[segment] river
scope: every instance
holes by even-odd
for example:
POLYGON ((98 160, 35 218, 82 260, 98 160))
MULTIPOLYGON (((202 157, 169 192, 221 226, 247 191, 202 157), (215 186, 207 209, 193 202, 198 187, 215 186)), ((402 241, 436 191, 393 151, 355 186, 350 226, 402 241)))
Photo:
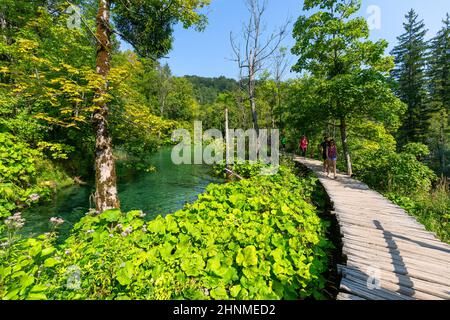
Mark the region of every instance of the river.
MULTIPOLYGON (((174 165, 171 160, 171 148, 163 148, 151 156, 151 164, 156 168, 156 172, 150 173, 138 171, 128 168, 119 162, 117 168, 119 195, 121 202, 121 207, 124 212, 132 210, 142 210, 147 214, 146 219, 150 220, 159 215, 166 215, 183 208, 186 203, 194 202, 199 194, 203 193, 208 185, 212 183, 219 183, 223 181, 211 176, 211 167, 204 165, 174 165)), ((73 186, 60 191, 55 195, 53 201, 44 205, 34 207, 23 212, 23 216, 26 220, 26 225, 21 231, 22 235, 29 237, 34 236, 50 231, 51 225, 49 221, 50 217, 60 217, 66 220, 60 230, 61 235, 67 235, 73 225, 79 221, 94 204, 90 204, 90 196, 94 191, 93 185, 73 186)))

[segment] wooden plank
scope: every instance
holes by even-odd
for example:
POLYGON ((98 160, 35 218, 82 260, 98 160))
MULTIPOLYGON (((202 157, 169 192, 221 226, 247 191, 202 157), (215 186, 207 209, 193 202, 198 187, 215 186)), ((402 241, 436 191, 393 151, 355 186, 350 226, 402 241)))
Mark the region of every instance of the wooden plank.
POLYGON ((419 229, 402 224, 395 224, 394 220, 393 222, 385 221, 379 221, 381 225, 379 225, 372 220, 374 219, 368 219, 356 217, 354 219, 353 217, 340 214, 336 216, 339 223, 344 226, 350 226, 354 225, 362 227, 369 228, 377 230, 384 230, 402 232, 408 232, 409 235, 413 232, 417 232, 419 234, 428 235, 428 239, 434 240, 433 235, 424 230, 419 229))
POLYGON ((341 204, 338 202, 333 202, 335 210, 333 211, 341 211, 349 213, 360 214, 366 214, 374 216, 387 217, 393 217, 401 219, 412 222, 418 222, 414 217, 407 215, 407 213, 403 213, 396 210, 391 211, 386 209, 381 208, 371 208, 369 209, 356 205, 341 204))
POLYGON ((344 247, 350 247, 350 248, 364 252, 374 252, 383 255, 387 257, 388 255, 392 257, 392 253, 400 254, 402 258, 416 258, 422 261, 425 261, 430 264, 443 266, 450 269, 450 265, 445 259, 441 259, 437 258, 431 254, 427 255, 419 251, 413 249, 409 251, 405 249, 400 250, 399 252, 398 247, 392 248, 378 244, 362 243, 359 241, 354 241, 348 237, 344 243, 344 247))
POLYGON ((362 227, 375 229, 378 230, 383 230, 394 231, 402 233, 404 232, 409 233, 414 232, 414 234, 418 234, 422 235, 422 237, 430 239, 434 239, 433 235, 424 230, 405 225, 399 224, 394 224, 394 221, 386 222, 387 221, 381 222, 380 220, 380 226, 375 224, 374 222, 369 219, 364 220, 355 218, 351 218, 344 216, 340 215, 339 219, 342 224, 354 225, 362 227))
MULTIPOLYGON (((386 281, 398 286, 398 290, 404 290, 402 293, 413 297, 419 299, 433 299, 437 298, 446 299, 450 299, 450 289, 446 286, 434 284, 418 279, 407 277, 403 275, 395 274, 385 272, 380 274, 380 282, 382 283, 386 281), (404 283, 409 283, 413 282, 413 286, 404 285, 404 283), (408 290, 409 294, 406 293, 408 290)), ((357 277, 366 282, 370 277, 358 269, 341 266, 340 271, 344 277, 350 275, 357 277)))
POLYGON ((367 300, 358 296, 346 293, 339 293, 337 297, 337 300, 357 301, 362 301, 367 300))
POLYGON ((409 232, 396 230, 383 230, 372 228, 360 226, 356 224, 349 224, 340 222, 339 225, 342 230, 343 234, 360 235, 365 236, 368 238, 384 239, 385 241, 389 241, 394 242, 398 240, 402 240, 423 248, 430 248, 434 250, 439 251, 447 255, 449 250, 438 243, 434 242, 434 240, 430 238, 426 238, 419 234, 415 234, 413 231, 409 232))
MULTIPOLYGON (((379 288, 384 289, 390 292, 395 292, 402 295, 410 297, 413 299, 428 300, 445 300, 442 298, 415 290, 409 287, 405 287, 385 280, 384 278, 381 282, 380 280, 379 288)), ((350 273, 344 277, 349 280, 355 281, 360 281, 361 284, 367 282, 368 277, 362 277, 356 276, 350 273)))
MULTIPOLYGON (((387 225, 379 227, 372 226, 363 223, 356 220, 354 222, 338 218, 340 227, 347 230, 351 230, 355 233, 360 233, 365 234, 368 236, 377 237, 387 239, 400 239, 411 242, 415 243, 419 243, 424 246, 425 244, 429 247, 435 244, 439 244, 439 242, 436 243, 432 236, 427 236, 427 233, 401 227, 390 228, 387 225), (379 234, 375 234, 376 231, 382 232, 379 234)), ((439 246, 442 251, 447 251, 445 247, 439 246)))
POLYGON ((358 254, 354 254, 347 257, 347 262, 351 261, 357 263, 361 262, 369 268, 375 268, 386 270, 390 270, 396 273, 405 275, 428 281, 437 283, 449 286, 450 278, 442 276, 442 272, 440 273, 435 270, 427 270, 423 269, 419 266, 413 265, 411 264, 407 265, 395 262, 380 258, 371 260, 370 257, 364 255, 358 254))
MULTIPOLYGON (((341 193, 338 193, 331 191, 329 195, 330 195, 334 204, 342 207, 346 207, 346 209, 350 209, 355 208, 359 210, 362 209, 370 211, 375 211, 389 213, 396 215, 408 217, 414 220, 414 218, 407 214, 405 210, 397 206, 393 205, 388 205, 383 202, 379 201, 373 201, 359 202, 359 200, 354 201, 346 200, 340 200, 341 193), (367 204, 370 203, 370 206, 367 204)), ((364 195, 362 194, 360 195, 355 195, 354 197, 359 196, 361 201, 364 199, 364 195)))
POLYGON ((345 208, 334 205, 334 209, 333 211, 340 213, 342 212, 348 215, 353 216, 369 217, 374 219, 378 218, 383 219, 381 218, 390 219, 397 219, 405 223, 409 223, 412 225, 420 224, 414 218, 410 217, 406 217, 403 215, 390 213, 388 212, 376 212, 367 210, 359 209, 357 210, 353 208, 345 208))
POLYGON ((419 223, 401 219, 396 219, 395 217, 387 216, 376 216, 376 217, 372 214, 356 214, 344 212, 332 211, 340 218, 344 219, 348 219, 360 221, 369 222, 375 227, 374 220, 378 221, 382 224, 389 224, 387 225, 393 224, 397 226, 408 227, 410 228, 428 232, 423 225, 420 225, 419 223))
MULTIPOLYGON (((396 266, 389 264, 381 264, 376 266, 379 269, 388 272, 395 273, 403 275, 408 276, 430 282, 448 286, 447 280, 433 274, 425 272, 417 271, 413 269, 408 269, 403 267, 396 266)), ((347 264, 349 266, 357 267, 362 269, 373 268, 375 267, 373 263, 366 260, 355 257, 348 257, 347 264)))
POLYGON ((435 250, 440 251, 450 256, 450 246, 446 245, 441 242, 430 239, 419 238, 413 234, 409 235, 400 234, 397 232, 389 232, 389 230, 379 230, 375 229, 363 228, 356 226, 343 226, 342 229, 343 233, 348 232, 352 234, 360 234, 365 235, 368 237, 376 237, 382 239, 393 241, 401 240, 406 241, 417 244, 423 247, 431 248, 435 250))
POLYGON ((337 202, 333 201, 333 204, 335 208, 334 212, 335 211, 340 211, 344 213, 351 214, 366 216, 376 216, 390 218, 400 219, 403 221, 412 223, 420 225, 415 217, 409 215, 405 212, 402 212, 398 210, 392 210, 372 208, 368 210, 361 207, 357 205, 349 206, 351 205, 340 203, 342 202, 337 202))
POLYGON ((340 289, 354 295, 356 295, 366 299, 373 300, 416 300, 416 299, 386 290, 387 289, 369 289, 365 283, 361 281, 346 279, 348 278, 342 278, 340 289))
POLYGON ((437 266, 432 264, 428 264, 422 261, 406 258, 402 259, 393 259, 393 257, 386 257, 382 255, 377 252, 365 252, 359 251, 352 249, 348 249, 348 245, 346 249, 347 258, 354 259, 362 259, 373 262, 373 264, 380 265, 392 265, 398 268, 408 270, 408 272, 423 272, 434 275, 437 277, 442 277, 442 279, 446 279, 448 281, 446 282, 450 287, 450 277, 449 268, 445 266, 441 265, 437 266))
POLYGON ((448 256, 441 252, 437 253, 437 252, 431 249, 421 247, 417 245, 406 242, 398 241, 388 241, 388 243, 385 239, 373 238, 367 238, 363 236, 355 236, 347 233, 342 240, 343 244, 348 243, 354 243, 362 248, 366 248, 371 246, 375 246, 379 247, 384 248, 379 250, 399 250, 406 255, 411 256, 411 257, 416 256, 420 259, 426 259, 432 261, 436 260, 446 262, 448 261, 448 256))
POLYGON ((317 174, 334 207, 333 212, 339 223, 343 246, 343 252, 347 259, 347 266, 337 266, 343 276, 340 287, 342 292, 338 295, 337 300, 356 300, 367 299, 374 300, 387 299, 391 300, 410 299, 445 299, 450 300, 450 246, 438 240, 435 234, 426 230, 426 228, 399 206, 391 202, 378 192, 369 188, 366 184, 344 175, 339 175, 338 180, 330 179, 321 173, 322 169, 322 162, 298 157, 294 159, 301 163, 317 174), (368 288, 367 281, 370 276, 362 271, 375 267, 381 272, 381 290, 368 288), (379 226, 374 222, 379 221, 379 226))
POLYGON ((420 257, 410 255, 406 255, 394 249, 393 251, 370 250, 371 249, 366 247, 362 248, 356 245, 347 242, 344 246, 343 250, 346 255, 355 254, 360 256, 364 256, 368 258, 375 259, 391 260, 396 263, 402 263, 408 266, 408 265, 433 271, 434 270, 439 270, 436 272, 445 272, 449 274, 442 276, 450 278, 450 266, 443 261, 436 262, 427 260, 420 257))

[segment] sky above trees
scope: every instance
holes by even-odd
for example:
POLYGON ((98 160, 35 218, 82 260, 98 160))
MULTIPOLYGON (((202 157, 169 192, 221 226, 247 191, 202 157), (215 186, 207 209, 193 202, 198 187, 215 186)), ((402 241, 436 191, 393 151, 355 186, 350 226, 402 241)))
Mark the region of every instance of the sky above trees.
MULTIPOLYGON (((241 26, 248 16, 243 0, 213 0, 211 6, 207 10, 209 24, 204 32, 200 33, 192 32, 192 30, 185 30, 180 26, 176 27, 174 35, 175 39, 174 48, 163 61, 168 62, 175 76, 192 75, 214 77, 222 75, 232 78, 237 78, 238 70, 235 63, 231 61, 232 53, 229 38, 230 31, 236 34, 241 31, 241 26)), ((369 18, 370 14, 366 12, 370 6, 378 6, 381 11, 381 28, 371 30, 371 39, 376 40, 382 38, 389 41, 388 53, 396 44, 396 37, 403 32, 404 17, 411 7, 415 9, 421 19, 424 19, 428 31, 426 39, 432 38, 441 27, 446 12, 450 12, 450 1, 446 0, 364 0, 359 15, 369 18)), ((294 43, 292 36, 292 26, 298 16, 302 13, 303 0, 269 0, 268 11, 265 17, 268 31, 281 25, 290 17, 292 22, 289 31, 289 36, 284 42, 284 46, 291 48, 294 43)), ((124 43, 121 49, 129 49, 128 45, 124 43)), ((287 77, 296 77, 296 73, 292 73, 287 77)))

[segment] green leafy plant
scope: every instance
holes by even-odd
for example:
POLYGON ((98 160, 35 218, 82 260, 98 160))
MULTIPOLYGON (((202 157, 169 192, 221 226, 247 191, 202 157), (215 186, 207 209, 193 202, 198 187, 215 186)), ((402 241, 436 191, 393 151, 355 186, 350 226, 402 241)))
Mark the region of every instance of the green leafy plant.
POLYGON ((43 198, 46 198, 52 191, 50 187, 38 182, 37 178, 39 174, 37 167, 41 155, 39 151, 34 150, 24 143, 10 134, 6 133, 0 133, 0 218, 9 216, 13 211, 27 206, 43 198))
POLYGON ((316 180, 300 179, 289 169, 281 167, 278 174, 271 176, 256 176, 247 180, 221 185, 210 185, 205 193, 196 202, 173 214, 146 222, 142 211, 133 211, 125 214, 117 210, 106 211, 100 215, 88 215, 75 225, 71 235, 63 244, 56 246, 46 237, 24 240, 13 245, 10 256, 0 255, 0 296, 4 299, 300 299, 312 296, 318 299, 323 298, 321 290, 325 285, 324 273, 328 266, 327 252, 331 245, 325 237, 327 225, 317 216, 316 209, 309 201, 316 180))

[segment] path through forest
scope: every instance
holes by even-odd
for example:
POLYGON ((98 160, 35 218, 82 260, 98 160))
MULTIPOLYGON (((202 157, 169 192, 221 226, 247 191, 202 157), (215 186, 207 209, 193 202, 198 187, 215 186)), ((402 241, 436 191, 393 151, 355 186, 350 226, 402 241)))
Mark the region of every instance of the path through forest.
POLYGON ((339 173, 337 181, 329 178, 322 172, 322 163, 314 160, 296 157, 295 161, 299 162, 316 173, 329 196, 333 205, 333 211, 338 221, 342 238, 344 258, 347 260, 346 265, 339 265, 338 270, 342 276, 338 300, 408 300, 417 299, 421 300, 450 299, 450 246, 438 240, 434 234, 425 230, 424 226, 419 223, 404 210, 364 184, 345 175, 339 173))

